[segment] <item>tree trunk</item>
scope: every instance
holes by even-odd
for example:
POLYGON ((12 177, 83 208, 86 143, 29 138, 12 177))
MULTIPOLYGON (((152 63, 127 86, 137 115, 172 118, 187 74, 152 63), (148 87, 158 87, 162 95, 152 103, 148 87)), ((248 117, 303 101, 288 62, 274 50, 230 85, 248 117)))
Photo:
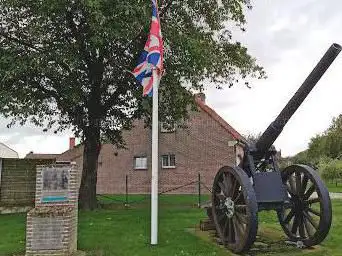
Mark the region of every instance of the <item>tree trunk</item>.
POLYGON ((81 184, 79 194, 79 205, 80 209, 88 210, 92 210, 97 208, 96 186, 97 182, 97 176, 98 158, 100 150, 101 145, 100 140, 100 128, 97 126, 90 128, 89 127, 84 131, 85 139, 84 143, 83 162, 83 168, 81 184))

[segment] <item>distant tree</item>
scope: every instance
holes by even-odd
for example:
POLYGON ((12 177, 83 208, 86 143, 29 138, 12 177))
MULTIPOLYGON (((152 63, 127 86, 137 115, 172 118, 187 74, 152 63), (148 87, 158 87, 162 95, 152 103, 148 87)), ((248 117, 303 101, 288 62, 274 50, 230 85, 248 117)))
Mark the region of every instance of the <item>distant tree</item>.
MULTIPOLYGON (((83 168, 80 192, 80 208, 93 209, 97 206, 96 191, 98 158, 102 140, 106 139, 118 146, 125 145, 121 135, 123 130, 131 128, 133 119, 142 118, 149 124, 150 120, 151 99, 144 100, 141 95, 143 91, 129 71, 137 64, 137 59, 145 44, 151 20, 151 6, 149 0, 43 0, 6 0, 0 2, 0 104, 1 114, 23 125, 28 121, 46 130, 55 127, 58 132, 70 127, 74 129, 75 133, 83 138, 84 149, 83 168)), ((161 122, 166 116, 176 120, 187 115, 188 105, 193 101, 191 92, 195 90, 203 90, 205 84, 213 83, 218 89, 226 85, 230 86, 249 76, 264 78, 264 71, 247 52, 247 48, 240 43, 233 40, 229 25, 234 24, 243 31, 246 22, 244 11, 251 7, 248 0, 197 1, 183 0, 161 0, 160 5, 160 13, 163 36, 165 40, 165 63, 166 73, 161 82, 161 122)))
POLYGON ((335 182, 335 184, 336 184, 342 180, 342 160, 332 159, 321 159, 321 160, 318 165, 319 165, 319 168, 321 176, 326 182, 335 182))
POLYGON ((261 136, 263 134, 261 133, 254 134, 250 133, 244 136, 249 143, 256 143, 261 136))
POLYGON ((310 140, 308 151, 308 157, 312 159, 318 159, 323 156, 335 159, 336 158, 340 158, 342 155, 342 115, 337 116, 339 117, 333 118, 332 123, 328 129, 321 135, 317 135, 310 140))
POLYGON ((310 139, 308 150, 307 154, 310 159, 316 159, 320 157, 321 156, 326 155, 327 151, 326 153, 327 136, 323 134, 324 135, 317 135, 314 137, 310 139))

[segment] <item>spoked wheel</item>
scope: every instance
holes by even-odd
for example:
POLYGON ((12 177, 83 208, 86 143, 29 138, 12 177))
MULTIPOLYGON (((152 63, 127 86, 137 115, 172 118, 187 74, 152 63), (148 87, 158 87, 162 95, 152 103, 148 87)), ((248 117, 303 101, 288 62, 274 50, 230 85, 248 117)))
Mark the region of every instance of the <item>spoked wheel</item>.
POLYGON ((324 240, 328 233, 331 225, 332 217, 332 212, 331 203, 328 190, 327 189, 318 175, 315 170, 308 166, 304 165, 293 165, 284 169, 282 173, 282 178, 287 190, 290 201, 290 205, 285 205, 281 211, 278 211, 278 215, 279 221, 284 231, 289 238, 294 241, 302 241, 307 246, 312 246, 318 244, 324 240))
POLYGON ((258 224, 257 215, 258 210, 256 198, 254 190, 246 173, 240 167, 231 167, 225 166, 220 169, 216 175, 214 180, 212 196, 212 214, 216 229, 222 243, 231 250, 236 253, 239 253, 248 250, 254 242, 256 237, 258 224))

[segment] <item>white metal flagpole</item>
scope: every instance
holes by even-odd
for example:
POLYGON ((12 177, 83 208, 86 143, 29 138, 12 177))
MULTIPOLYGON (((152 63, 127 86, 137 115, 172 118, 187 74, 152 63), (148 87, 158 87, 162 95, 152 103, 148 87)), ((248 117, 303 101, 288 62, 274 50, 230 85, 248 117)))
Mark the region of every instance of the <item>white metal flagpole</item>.
POLYGON ((152 72, 153 78, 153 92, 152 115, 152 170, 151 193, 151 245, 156 245, 158 242, 158 171, 159 167, 158 158, 158 133, 159 129, 158 116, 158 88, 160 80, 159 73, 158 75, 158 71, 155 67, 152 72))

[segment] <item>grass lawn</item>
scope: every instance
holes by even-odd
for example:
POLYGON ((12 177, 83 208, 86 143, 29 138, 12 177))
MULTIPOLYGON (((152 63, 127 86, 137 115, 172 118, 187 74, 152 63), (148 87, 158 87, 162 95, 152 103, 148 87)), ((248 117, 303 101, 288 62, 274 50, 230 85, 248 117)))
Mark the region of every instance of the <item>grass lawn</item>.
POLYGON ((338 183, 336 187, 336 183, 328 183, 326 182, 325 184, 327 187, 330 193, 331 192, 338 192, 342 193, 342 183, 338 183))
MULTIPOLYGON (((196 196, 164 196, 160 196, 159 246, 149 246, 150 226, 150 211, 148 202, 142 202, 138 204, 132 204, 130 208, 125 209, 119 204, 110 209, 104 209, 93 212, 79 212, 79 221, 78 247, 92 256, 121 255, 126 256, 165 256, 196 256, 214 256, 233 255, 225 249, 215 244, 204 232, 195 233, 194 228, 205 215, 204 211, 193 206, 198 202, 196 196)), ((278 223, 274 212, 262 212, 259 216, 259 227, 258 242, 264 242, 270 246, 250 253, 260 255, 320 255, 341 255, 342 227, 342 200, 339 201, 333 201, 333 224, 328 238, 313 250, 301 250, 285 245, 285 238, 278 223)), ((0 255, 11 255, 25 252, 25 224, 26 218, 24 214, 15 215, 0 215, 0 255)))

